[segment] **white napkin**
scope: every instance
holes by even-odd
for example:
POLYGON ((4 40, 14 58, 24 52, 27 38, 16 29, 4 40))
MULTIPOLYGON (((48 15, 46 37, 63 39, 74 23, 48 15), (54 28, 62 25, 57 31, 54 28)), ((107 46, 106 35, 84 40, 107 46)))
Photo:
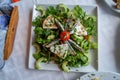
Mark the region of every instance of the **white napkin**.
POLYGON ((3 56, 4 52, 4 46, 6 34, 7 31, 5 30, 1 30, 0 28, 0 50, 1 48, 0 53, 0 68, 1 70, 4 65, 4 61, 3 58, 4 54, 3 56))
POLYGON ((11 2, 11 0, 0 0, 0 4, 10 4, 11 2))
POLYGON ((7 32, 10 19, 10 17, 13 7, 12 7, 9 5, 0 5, 0 69, 2 69, 4 65, 4 58, 3 60, 4 50, 5 42, 6 34, 7 32))

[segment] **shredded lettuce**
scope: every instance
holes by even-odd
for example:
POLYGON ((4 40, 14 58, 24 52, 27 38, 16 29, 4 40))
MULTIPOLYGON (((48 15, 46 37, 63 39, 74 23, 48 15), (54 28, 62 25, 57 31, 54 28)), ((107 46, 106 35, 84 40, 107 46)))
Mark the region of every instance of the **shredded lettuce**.
POLYGON ((42 21, 39 15, 37 18, 36 16, 36 18, 32 23, 33 26, 38 27, 42 27, 42 21))
POLYGON ((70 17, 72 14, 73 18, 78 19, 78 17, 81 21, 85 16, 86 14, 79 5, 76 5, 69 13, 70 17))
POLYGON ((59 37, 58 34, 59 36, 59 31, 58 29, 56 34, 56 31, 48 29, 44 29, 41 27, 35 27, 34 31, 36 35, 36 42, 40 43, 41 44, 48 43, 52 41, 54 39, 59 37), (49 39, 49 35, 50 37, 51 35, 55 37, 52 37, 52 39, 49 39))
POLYGON ((33 55, 34 59, 38 60, 41 56, 39 53, 34 53, 33 55))
POLYGON ((96 22, 96 17, 94 16, 86 16, 83 20, 82 22, 84 26, 85 26, 87 31, 89 35, 96 35, 97 33, 97 28, 95 24, 96 22))
POLYGON ((90 47, 93 49, 97 49, 98 48, 98 44, 95 42, 90 42, 90 47))

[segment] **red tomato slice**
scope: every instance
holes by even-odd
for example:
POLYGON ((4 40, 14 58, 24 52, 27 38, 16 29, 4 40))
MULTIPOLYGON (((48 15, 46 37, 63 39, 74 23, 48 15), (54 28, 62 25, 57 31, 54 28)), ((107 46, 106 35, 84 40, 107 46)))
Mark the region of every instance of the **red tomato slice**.
POLYGON ((90 40, 90 36, 88 35, 84 36, 84 40, 85 38, 88 42, 90 40))
POLYGON ((70 39, 70 32, 64 31, 60 33, 60 38, 62 41, 66 41, 70 39))
POLYGON ((13 0, 13 2, 17 2, 21 0, 13 0))

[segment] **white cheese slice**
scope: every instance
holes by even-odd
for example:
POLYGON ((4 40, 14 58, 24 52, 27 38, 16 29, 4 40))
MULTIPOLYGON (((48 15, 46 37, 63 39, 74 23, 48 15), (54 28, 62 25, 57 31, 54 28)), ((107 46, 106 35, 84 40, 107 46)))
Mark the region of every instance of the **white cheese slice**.
POLYGON ((50 47, 50 51, 54 53, 60 57, 63 58, 67 56, 64 56, 68 53, 69 49, 69 48, 68 44, 62 44, 60 45, 55 45, 50 47))
POLYGON ((51 15, 47 17, 43 22, 43 28, 46 29, 57 29, 58 28, 56 24, 55 23, 54 17, 51 15))
POLYGON ((77 34, 75 35, 79 35, 82 36, 80 35, 85 36, 87 35, 87 32, 85 28, 80 22, 81 21, 77 21, 77 23, 76 23, 72 32, 73 33, 77 34))

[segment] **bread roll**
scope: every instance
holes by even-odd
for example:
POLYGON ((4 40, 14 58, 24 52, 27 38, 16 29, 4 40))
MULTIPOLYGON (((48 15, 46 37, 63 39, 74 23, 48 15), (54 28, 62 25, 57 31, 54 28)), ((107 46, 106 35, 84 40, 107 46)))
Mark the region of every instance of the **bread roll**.
POLYGON ((15 36, 17 27, 19 17, 18 8, 17 6, 14 6, 11 16, 9 24, 7 33, 6 38, 4 50, 4 59, 7 60, 8 60, 8 59, 11 54, 13 49, 14 41, 15 36))

